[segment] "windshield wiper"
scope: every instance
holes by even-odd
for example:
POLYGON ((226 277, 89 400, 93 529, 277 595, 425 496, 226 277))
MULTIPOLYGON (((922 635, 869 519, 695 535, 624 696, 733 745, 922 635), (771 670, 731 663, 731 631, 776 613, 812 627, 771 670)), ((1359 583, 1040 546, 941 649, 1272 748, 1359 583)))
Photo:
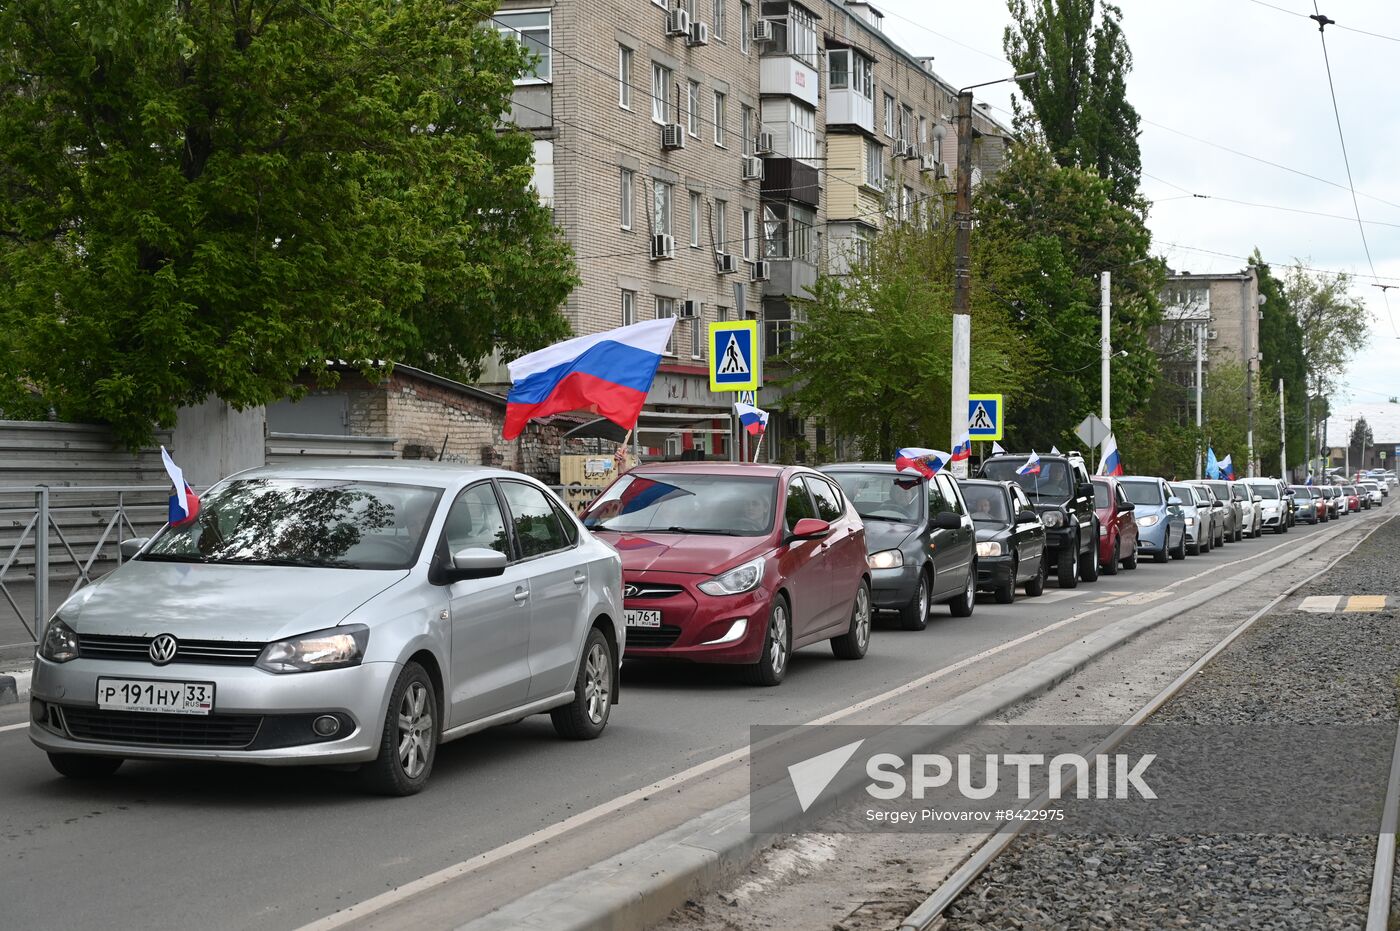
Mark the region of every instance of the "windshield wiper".
POLYGON ((146 561, 176 563, 205 563, 209 561, 206 558, 192 555, 172 554, 146 553, 136 558, 140 561, 146 561))
POLYGON ((734 531, 715 529, 707 529, 693 528, 678 526, 665 527, 665 532, 684 534, 709 535, 721 535, 726 536, 735 535, 734 531))
POLYGON ((914 523, 916 519, 908 518, 902 518, 889 517, 881 515, 867 515, 861 514, 862 520, 874 520, 901 523, 914 523))
POLYGON ((331 560, 318 561, 283 557, 268 557, 264 558, 246 558, 217 560, 216 562, 223 564, 292 567, 310 567, 314 568, 327 567, 347 567, 347 563, 331 560))

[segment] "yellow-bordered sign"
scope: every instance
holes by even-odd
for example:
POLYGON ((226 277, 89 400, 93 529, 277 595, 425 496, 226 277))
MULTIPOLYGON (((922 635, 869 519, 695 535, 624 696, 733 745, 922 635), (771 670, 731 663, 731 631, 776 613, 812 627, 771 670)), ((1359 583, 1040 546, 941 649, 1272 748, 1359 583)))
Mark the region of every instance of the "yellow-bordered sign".
POLYGON ((968 399, 968 432, 971 439, 979 441, 998 441, 1003 439, 1004 415, 1005 408, 1002 394, 969 394, 968 399))
POLYGON ((758 322, 749 321, 715 322, 709 324, 709 378, 711 392, 733 392, 758 390, 761 382, 758 351, 759 343, 758 322))

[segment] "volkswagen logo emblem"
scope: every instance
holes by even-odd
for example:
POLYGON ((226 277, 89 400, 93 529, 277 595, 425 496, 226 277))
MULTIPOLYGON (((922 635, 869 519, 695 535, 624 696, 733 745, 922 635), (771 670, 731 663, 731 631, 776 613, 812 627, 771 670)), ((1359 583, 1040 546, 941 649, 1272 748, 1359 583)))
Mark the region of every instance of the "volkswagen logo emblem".
POLYGON ((627 584, 624 589, 624 598, 634 598, 639 594, 640 590, 638 586, 631 584, 627 584))
POLYGON ((152 663, 158 666, 162 666, 169 663, 175 658, 178 647, 178 643, 175 637, 169 634, 161 634, 154 638, 150 644, 148 652, 152 663))

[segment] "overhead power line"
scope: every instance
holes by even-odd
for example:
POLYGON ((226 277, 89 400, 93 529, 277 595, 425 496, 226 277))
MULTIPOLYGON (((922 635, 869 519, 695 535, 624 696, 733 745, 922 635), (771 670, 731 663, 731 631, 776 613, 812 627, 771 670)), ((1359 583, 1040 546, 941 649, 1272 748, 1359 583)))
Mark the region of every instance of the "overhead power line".
MULTIPOLYGON (((1328 25, 1335 25, 1338 29, 1387 41, 1400 42, 1400 37, 1393 36, 1339 24, 1334 22, 1328 25)), ((1262 6, 1286 14, 1307 19, 1313 18, 1306 14, 1275 5, 1264 0, 1249 0, 1257 5, 1262 6)))

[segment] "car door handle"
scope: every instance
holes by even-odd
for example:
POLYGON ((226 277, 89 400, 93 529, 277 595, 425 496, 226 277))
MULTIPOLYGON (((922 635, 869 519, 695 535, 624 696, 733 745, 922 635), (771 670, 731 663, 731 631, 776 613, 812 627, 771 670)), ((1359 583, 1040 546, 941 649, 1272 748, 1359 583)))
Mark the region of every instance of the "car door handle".
POLYGON ((582 585, 586 583, 588 578, 586 573, 580 572, 573 576, 573 582, 577 585, 582 585))
POLYGON ((522 603, 528 600, 529 596, 528 590, 520 588, 515 591, 513 597, 515 602, 522 603))

